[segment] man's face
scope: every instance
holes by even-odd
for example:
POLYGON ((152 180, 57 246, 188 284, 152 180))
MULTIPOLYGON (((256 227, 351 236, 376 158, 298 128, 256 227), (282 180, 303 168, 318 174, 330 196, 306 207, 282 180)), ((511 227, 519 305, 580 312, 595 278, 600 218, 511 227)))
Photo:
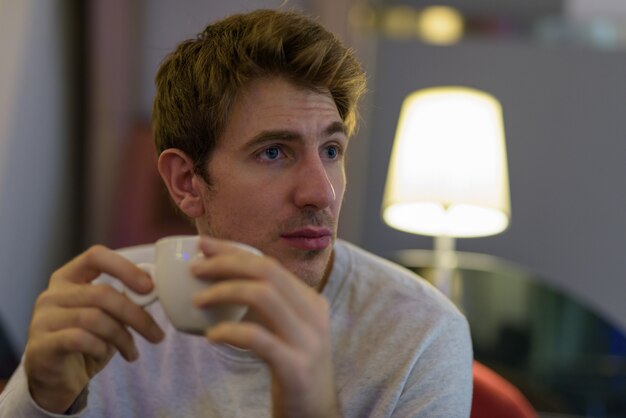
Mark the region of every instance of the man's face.
POLYGON ((229 121, 208 162, 208 171, 212 186, 201 193, 206 213, 196 221, 199 232, 220 238, 233 240, 249 244, 280 261, 284 266, 311 286, 317 286, 328 268, 336 233, 336 227, 345 188, 344 153, 348 144, 345 128, 334 102, 329 94, 322 94, 298 87, 280 78, 255 80, 245 88, 234 103, 229 121))

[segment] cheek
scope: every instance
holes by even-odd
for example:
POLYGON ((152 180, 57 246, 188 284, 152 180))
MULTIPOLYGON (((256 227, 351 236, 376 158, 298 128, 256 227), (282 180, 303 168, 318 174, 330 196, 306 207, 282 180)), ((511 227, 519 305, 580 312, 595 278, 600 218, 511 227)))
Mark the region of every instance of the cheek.
POLYGON ((242 237, 250 234, 261 229, 264 224, 271 222, 278 212, 278 208, 270 204, 278 199, 272 199, 265 187, 257 187, 250 190, 239 188, 240 193, 217 193, 208 198, 207 205, 209 209, 208 216, 209 221, 213 229, 222 233, 222 235, 229 235, 233 238, 242 237))
POLYGON ((336 197, 335 201, 333 206, 340 207, 343 200, 343 196, 345 192, 346 188, 346 180, 345 171, 342 169, 336 172, 331 174, 331 181, 336 197))

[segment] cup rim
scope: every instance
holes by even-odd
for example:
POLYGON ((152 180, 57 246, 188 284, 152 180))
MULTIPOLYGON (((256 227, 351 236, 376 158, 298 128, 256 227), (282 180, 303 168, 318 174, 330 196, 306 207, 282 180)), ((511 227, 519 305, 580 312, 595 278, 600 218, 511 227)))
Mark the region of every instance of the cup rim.
POLYGON ((155 244, 168 243, 168 242, 184 240, 191 239, 198 239, 200 235, 186 235, 180 234, 182 235, 176 235, 164 237, 157 240, 155 244))

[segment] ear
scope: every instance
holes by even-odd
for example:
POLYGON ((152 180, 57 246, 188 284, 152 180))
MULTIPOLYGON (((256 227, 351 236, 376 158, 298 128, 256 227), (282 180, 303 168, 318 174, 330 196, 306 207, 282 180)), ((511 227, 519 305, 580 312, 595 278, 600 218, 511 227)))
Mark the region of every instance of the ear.
POLYGON ((174 148, 170 148, 163 151, 160 155, 158 161, 158 170, 169 192, 170 196, 184 214, 193 219, 200 217, 204 214, 203 188, 207 187, 204 181, 195 173, 193 163, 190 157, 182 151, 174 148))

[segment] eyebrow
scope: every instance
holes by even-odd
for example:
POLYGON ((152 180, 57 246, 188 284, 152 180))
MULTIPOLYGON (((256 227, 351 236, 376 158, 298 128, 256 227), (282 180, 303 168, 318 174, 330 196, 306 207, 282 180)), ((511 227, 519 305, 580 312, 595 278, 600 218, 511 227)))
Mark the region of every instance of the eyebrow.
POLYGON ((332 123, 325 129, 324 134, 327 136, 331 136, 336 133, 340 133, 348 137, 347 133, 347 129, 346 125, 342 122, 337 121, 332 123))
MULTIPOLYGON (((266 130, 268 131, 263 131, 253 137, 246 145, 248 147, 268 142, 279 141, 294 141, 300 139, 301 135, 295 131, 287 130, 266 130)), ((327 137, 331 136, 337 133, 341 133, 347 137, 347 128, 343 122, 336 121, 327 126, 322 133, 327 137)))

